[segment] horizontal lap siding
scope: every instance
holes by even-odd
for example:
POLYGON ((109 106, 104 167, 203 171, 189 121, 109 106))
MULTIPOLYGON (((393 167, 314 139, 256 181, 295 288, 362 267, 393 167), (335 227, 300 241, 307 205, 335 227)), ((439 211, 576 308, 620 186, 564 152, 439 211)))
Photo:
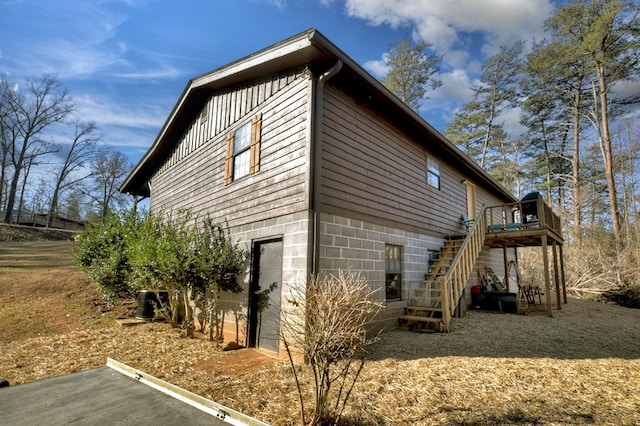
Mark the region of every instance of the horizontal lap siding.
MULTIPOLYGON (((399 228, 441 236, 463 231, 461 217, 467 212, 465 179, 447 159, 433 155, 428 151, 429 141, 414 141, 380 115, 365 105, 356 101, 334 86, 327 86, 324 99, 322 177, 322 207, 324 212, 356 218, 399 228), (426 183, 426 159, 427 153, 440 162, 440 191, 426 183)), ((478 198, 482 200, 481 191, 478 187, 478 198)))
POLYGON ((209 121, 227 120, 230 115, 236 120, 225 128, 216 123, 207 124, 208 128, 217 129, 214 136, 184 158, 163 170, 152 179, 152 210, 174 211, 187 208, 197 213, 208 213, 216 221, 228 220, 230 227, 305 210, 308 206, 306 182, 308 149, 308 99, 310 87, 309 80, 303 73, 295 79, 286 77, 275 79, 273 87, 262 87, 243 94, 223 94, 224 100, 213 100, 208 103, 229 102, 227 106, 231 111, 227 113, 216 108, 209 112, 209 121), (260 172, 242 178, 224 186, 224 171, 227 134, 251 119, 257 112, 262 112, 260 172), (241 108, 228 101, 234 99, 243 100, 256 108, 241 108))

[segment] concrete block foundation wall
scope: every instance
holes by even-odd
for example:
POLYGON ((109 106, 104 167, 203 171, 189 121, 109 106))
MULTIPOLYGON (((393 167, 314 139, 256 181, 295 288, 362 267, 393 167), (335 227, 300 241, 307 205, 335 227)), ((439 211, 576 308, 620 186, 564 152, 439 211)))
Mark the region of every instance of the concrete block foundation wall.
MULTIPOLYGON (((231 228, 230 233, 233 239, 240 242, 241 246, 251 252, 253 243, 257 241, 282 238, 283 243, 282 298, 282 308, 286 309, 292 286, 300 286, 305 284, 311 250, 311 244, 309 240, 309 234, 312 224, 309 212, 301 212, 246 224, 231 228)), ((242 278, 244 291, 238 294, 224 294, 222 303, 226 314, 224 326, 225 341, 236 340, 236 331, 239 330, 240 344, 245 346, 247 342, 247 313, 251 275, 248 263, 246 272, 242 278), (240 312, 241 322, 239 327, 236 322, 236 312, 240 312)))
POLYGON ((377 322, 373 325, 375 329, 385 328, 392 329, 396 327, 397 316, 404 312, 411 282, 423 280, 428 269, 429 250, 438 251, 444 243, 443 239, 415 233, 330 214, 322 214, 320 230, 320 270, 334 274, 341 270, 350 269, 354 272, 360 272, 378 292, 379 298, 384 301, 385 295, 385 243, 403 246, 403 270, 400 301, 387 301, 386 306, 377 322))

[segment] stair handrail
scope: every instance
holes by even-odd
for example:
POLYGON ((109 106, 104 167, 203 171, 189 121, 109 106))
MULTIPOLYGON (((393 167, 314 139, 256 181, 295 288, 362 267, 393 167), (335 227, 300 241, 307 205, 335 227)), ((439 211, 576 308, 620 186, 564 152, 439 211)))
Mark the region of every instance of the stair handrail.
POLYGON ((446 274, 440 278, 441 296, 442 319, 444 331, 448 333, 450 326, 450 322, 467 281, 471 273, 484 244, 486 231, 487 230, 484 207, 474 221, 461 245, 446 274))

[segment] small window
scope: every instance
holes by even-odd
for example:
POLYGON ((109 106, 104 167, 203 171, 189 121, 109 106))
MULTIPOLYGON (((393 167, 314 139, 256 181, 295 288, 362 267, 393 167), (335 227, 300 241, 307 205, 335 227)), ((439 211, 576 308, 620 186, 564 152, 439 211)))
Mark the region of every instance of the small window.
POLYGON ((244 124, 227 134, 227 143, 224 180, 225 185, 229 184, 233 181, 248 175, 253 174, 258 172, 260 168, 260 156, 261 124, 262 116, 260 112, 250 121, 244 124))
POLYGON ((402 246, 387 244, 385 247, 385 275, 386 279, 385 292, 386 300, 401 300, 402 268, 402 246))
POLYGON ((439 162, 434 159, 430 157, 427 157, 427 183, 437 189, 440 189, 440 171, 439 162))
POLYGON ((234 156, 233 179, 238 179, 249 174, 250 168, 250 158, 251 136, 251 122, 247 122, 235 131, 233 155, 234 156))

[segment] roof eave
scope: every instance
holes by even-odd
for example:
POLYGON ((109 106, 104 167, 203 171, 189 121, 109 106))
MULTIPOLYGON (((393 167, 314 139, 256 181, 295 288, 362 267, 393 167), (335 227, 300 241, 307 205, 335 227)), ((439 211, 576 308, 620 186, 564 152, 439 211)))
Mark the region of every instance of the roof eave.
POLYGON ((350 69, 365 83, 381 94, 383 100, 396 110, 400 112, 436 138, 444 150, 452 155, 454 159, 462 162, 483 181, 493 187, 507 199, 517 201, 514 196, 440 133, 363 68, 317 30, 311 29, 212 71, 190 80, 151 147, 129 175, 121 187, 122 192, 149 196, 143 171, 161 150, 163 142, 179 117, 195 94, 202 91, 210 92, 239 83, 297 66, 314 62, 341 60, 344 64, 343 70, 350 69))
POLYGON ((513 202, 518 201, 511 192, 505 188, 476 163, 464 154, 463 152, 423 118, 403 102, 392 92, 378 80, 342 51, 323 35, 316 31, 313 35, 313 40, 316 40, 324 49, 328 49, 338 59, 342 60, 346 67, 350 68, 355 72, 367 83, 384 95, 383 97, 394 106, 419 124, 435 137, 442 144, 443 148, 458 160, 464 162, 473 172, 477 173, 478 177, 494 187, 500 193, 513 202))
POLYGON ((313 28, 297 35, 212 71, 189 80, 186 86, 150 148, 129 174, 119 189, 123 193, 148 196, 148 188, 146 188, 146 178, 141 177, 141 174, 161 149, 164 141, 172 126, 183 112, 195 93, 202 91, 212 91, 246 80, 280 70, 286 66, 285 62, 298 63, 308 62, 319 57, 316 49, 308 50, 312 45, 311 40, 317 31, 313 28), (294 58, 294 61, 282 61, 283 58, 294 58))

